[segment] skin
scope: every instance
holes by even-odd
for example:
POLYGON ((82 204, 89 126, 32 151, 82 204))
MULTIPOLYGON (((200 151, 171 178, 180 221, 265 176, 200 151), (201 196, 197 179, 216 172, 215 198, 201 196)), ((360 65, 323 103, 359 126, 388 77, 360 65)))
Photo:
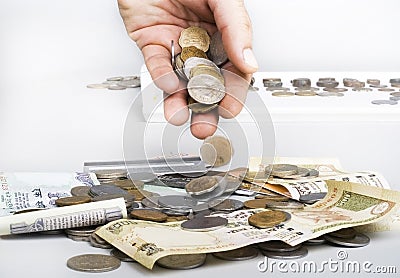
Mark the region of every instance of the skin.
POLYGON ((189 118, 190 114, 187 105, 187 92, 184 82, 180 81, 173 71, 171 63, 171 40, 175 41, 176 54, 181 51, 178 42, 181 31, 191 26, 198 26, 204 28, 211 35, 218 30, 221 32, 224 46, 230 61, 223 66, 227 94, 220 103, 219 109, 206 114, 191 114, 191 132, 196 138, 203 139, 211 135, 216 131, 219 117, 232 118, 239 114, 246 98, 248 83, 251 78, 251 74, 257 71, 258 66, 252 51, 252 31, 250 19, 244 6, 243 0, 118 0, 119 9, 128 34, 141 50, 147 67, 156 85, 165 92, 164 108, 165 118, 174 125, 183 125, 189 118))

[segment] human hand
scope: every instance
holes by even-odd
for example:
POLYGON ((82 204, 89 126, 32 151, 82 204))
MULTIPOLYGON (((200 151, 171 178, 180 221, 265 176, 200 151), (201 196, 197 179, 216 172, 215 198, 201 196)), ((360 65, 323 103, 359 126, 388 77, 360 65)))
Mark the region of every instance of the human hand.
MULTIPOLYGON (((164 113, 167 120, 174 125, 181 125, 187 122, 190 114, 187 105, 187 91, 183 82, 179 80, 173 71, 171 63, 171 39, 177 43, 182 30, 191 26, 198 26, 204 28, 211 35, 218 30, 222 33, 223 44, 230 61, 222 67, 225 70, 235 74, 224 75, 227 93, 220 103, 218 111, 214 111, 206 114, 200 114, 192 113, 191 120, 191 132, 196 138, 203 139, 211 135, 216 131, 219 117, 232 118, 241 112, 247 93, 247 87, 241 90, 237 90, 238 84, 236 75, 250 82, 251 74, 257 70, 258 66, 252 51, 252 32, 251 23, 244 5, 243 0, 118 0, 120 12, 129 35, 137 44, 143 54, 146 65, 156 85, 169 96, 164 100, 164 113)), ((176 52, 180 52, 179 45, 175 44, 176 52)))

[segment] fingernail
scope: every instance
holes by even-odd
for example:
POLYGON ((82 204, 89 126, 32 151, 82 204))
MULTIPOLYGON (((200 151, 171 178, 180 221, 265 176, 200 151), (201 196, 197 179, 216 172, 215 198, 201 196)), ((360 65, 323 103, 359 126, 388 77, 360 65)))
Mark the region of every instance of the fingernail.
POLYGON ((251 48, 247 48, 243 50, 243 57, 246 64, 253 68, 258 69, 258 64, 255 57, 253 52, 251 48))

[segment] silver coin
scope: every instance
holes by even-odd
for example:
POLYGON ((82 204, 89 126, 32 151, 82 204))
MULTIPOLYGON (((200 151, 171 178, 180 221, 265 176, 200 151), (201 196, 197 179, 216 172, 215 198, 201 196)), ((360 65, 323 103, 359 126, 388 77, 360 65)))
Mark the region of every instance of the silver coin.
POLYGON ((77 241, 88 242, 90 241, 90 237, 88 236, 79 236, 71 235, 67 235, 67 238, 72 239, 70 240, 77 241))
POLYGON ((337 80, 333 77, 322 77, 324 78, 319 78, 318 81, 324 82, 331 81, 335 81, 337 80))
POLYGON ((222 65, 228 61, 228 57, 222 43, 222 37, 221 33, 218 31, 211 36, 211 40, 209 50, 210 57, 213 62, 218 66, 222 65))
POLYGON ((359 92, 369 92, 373 91, 373 89, 364 87, 356 87, 352 89, 352 91, 359 92))
POLYGON ((211 192, 215 190, 219 185, 219 183, 222 179, 222 177, 216 176, 204 176, 194 179, 185 185, 185 189, 187 193, 194 196, 198 195, 202 195, 205 193, 211 192))
POLYGON ((308 245, 321 245, 326 243, 327 242, 323 236, 322 236, 312 239, 309 240, 304 242, 303 244, 308 245))
POLYGON ((233 261, 240 261, 252 259, 258 256, 258 250, 255 248, 251 246, 248 246, 244 247, 228 251, 211 253, 213 256, 220 259, 224 260, 233 261))
POLYGON ((220 80, 213 76, 204 74, 199 74, 190 79, 187 85, 187 89, 190 96, 195 100, 200 103, 208 104, 212 104, 220 102, 224 98, 225 94, 225 86, 220 80))
POLYGON ((281 177, 287 175, 293 175, 297 173, 298 169, 299 168, 295 165, 285 164, 275 164, 271 165, 267 165, 265 168, 265 172, 266 174, 270 173, 272 175, 278 175, 281 177))
POLYGON ((266 87, 266 90, 269 91, 275 92, 279 92, 284 91, 282 92, 290 91, 290 88, 282 87, 266 87))
POLYGON ((96 172, 95 170, 96 177, 99 179, 110 179, 108 178, 114 179, 127 178, 127 171, 125 170, 120 170, 122 171, 116 170, 97 170, 96 172))
POLYGON ((160 204, 159 206, 158 201, 159 197, 147 197, 142 200, 141 199, 141 203, 144 207, 153 208, 160 208, 160 204))
POLYGON ((209 208, 215 211, 228 212, 232 212, 240 209, 244 206, 243 202, 240 201, 235 199, 217 199, 210 201, 208 204, 209 208))
POLYGON ((90 188, 89 193, 90 196, 94 197, 102 195, 106 195, 113 194, 111 195, 119 194, 124 195, 128 194, 128 192, 116 186, 109 184, 105 185, 97 185, 90 188))
POLYGON ((161 211, 168 216, 188 216, 191 212, 191 210, 189 209, 179 209, 165 208, 161 210, 161 211))
POLYGON ((295 96, 295 94, 291 92, 287 91, 275 91, 270 95, 277 97, 290 97, 295 96))
POLYGON ((182 255, 171 255, 158 259, 156 263, 160 266, 164 268, 171 269, 180 270, 184 270, 196 268, 201 266, 205 263, 207 254, 184 254, 182 255))
MULTIPOLYGON (((298 179, 303 177, 307 177, 309 175, 310 171, 310 170, 305 168, 299 167, 297 168, 297 172, 296 174, 288 175, 284 175, 280 178, 291 179, 298 179)), ((281 177, 277 174, 276 174, 273 176, 279 177, 281 177)))
POLYGON ((355 230, 352 228, 344 228, 327 234, 328 235, 337 238, 353 239, 356 235, 357 234, 355 230))
POLYGON ((297 87, 296 86, 295 91, 302 91, 307 90, 318 91, 321 89, 317 87, 313 87, 305 88, 297 87))
POLYGON ((88 227, 71 228, 63 230, 66 231, 64 232, 70 235, 81 236, 89 236, 96 230, 97 226, 86 226, 88 227))
POLYGON ((89 84, 85 87, 92 89, 108 89, 110 85, 109 84, 105 84, 102 83, 98 84, 89 84))
POLYGON ((124 198, 124 200, 127 206, 131 206, 134 201, 135 201, 135 197, 127 192, 123 193, 125 194, 106 194, 93 197, 91 198, 92 202, 95 202, 109 200, 121 198, 124 198))
POLYGON ((318 177, 319 175, 319 171, 314 169, 309 169, 309 173, 307 177, 310 178, 318 177))
MULTIPOLYGON (((358 82, 361 82, 356 79, 352 78, 343 78, 343 83, 345 87, 355 87, 354 84, 358 82)), ((365 86, 360 86, 363 87, 365 86)))
POLYGON ((394 92, 390 93, 390 95, 396 97, 400 97, 400 92, 394 92))
POLYGON ((381 81, 378 79, 367 79, 367 84, 374 85, 380 85, 381 81))
POLYGON ((130 173, 129 175, 131 179, 141 181, 145 183, 153 182, 153 181, 157 179, 157 177, 154 173, 148 172, 144 172, 140 173, 130 173))
POLYGON ((328 235, 324 235, 324 238, 329 242, 340 246, 347 247, 351 247, 355 248, 359 247, 363 247, 369 244, 370 240, 371 239, 367 236, 363 234, 359 233, 357 233, 354 238, 341 238, 335 237, 328 235))
POLYGON ((305 195, 301 195, 299 199, 301 203, 302 202, 305 202, 319 200, 323 199, 326 195, 328 193, 324 192, 319 192, 321 193, 312 193, 305 195))
POLYGON ((318 96, 323 97, 342 97, 345 95, 342 93, 329 92, 323 91, 325 92, 321 92, 317 94, 318 96))
POLYGON ((400 78, 393 78, 389 80, 389 83, 394 84, 400 84, 400 78))
POLYGON ((116 81, 120 81, 124 79, 123 78, 122 76, 116 76, 114 77, 110 77, 105 80, 110 81, 114 81, 112 82, 116 81))
POLYGON ((123 81, 136 80, 140 80, 140 76, 136 76, 137 75, 133 76, 124 76, 122 80, 123 81))
POLYGON ((371 101, 372 104, 379 105, 397 105, 398 103, 397 101, 391 100, 375 100, 371 101))
MULTIPOLYGON (((93 232, 90 236, 96 243, 104 245, 108 245, 108 242, 106 241, 102 238, 96 234, 96 232, 93 232)), ((98 230, 100 227, 97 229, 95 230, 98 231, 98 230)))
POLYGON ((395 101, 400 101, 400 96, 396 97, 393 96, 389 98, 390 100, 395 101))
POLYGON ((296 91, 295 94, 295 95, 300 96, 316 96, 317 94, 318 93, 312 90, 298 90, 300 91, 296 91))
POLYGON ((291 82, 293 86, 294 87, 307 88, 311 87, 311 80, 308 78, 296 78, 297 79, 293 79, 291 82))
POLYGON ((263 81, 264 88, 265 87, 272 88, 276 87, 274 88, 279 88, 283 86, 283 83, 280 81, 263 81))
POLYGON ((133 79, 129 80, 124 80, 120 81, 115 85, 121 86, 127 88, 136 88, 141 86, 141 80, 139 79, 133 79))
POLYGON ((115 248, 110 251, 110 255, 115 257, 121 261, 124 262, 135 262, 137 261, 133 259, 123 252, 115 248))
POLYGON ((315 84, 319 87, 330 88, 334 88, 338 86, 339 84, 339 82, 332 80, 329 80, 325 81, 319 81, 315 84))
POLYGON ((119 85, 110 85, 108 88, 108 90, 126 90, 127 87, 119 85))
POLYGON ((293 246, 290 245, 282 241, 276 240, 271 240, 273 241, 268 241, 260 243, 257 245, 259 249, 260 249, 264 251, 277 252, 291 252, 299 249, 303 246, 300 244, 293 246))
POLYGON ((190 220, 185 221, 181 223, 181 228, 185 230, 192 231, 200 232, 216 230, 224 227, 228 224, 228 220, 222 217, 216 216, 211 216, 209 217, 196 217, 190 220))
POLYGON ((185 76, 189 79, 191 74, 191 70, 196 67, 200 65, 204 65, 212 67, 214 67, 219 70, 219 69, 215 64, 215 63, 207 59, 195 57, 191 57, 184 62, 184 66, 183 69, 185 76))
POLYGON ((95 238, 91 236, 90 238, 89 236, 89 241, 91 246, 96 248, 105 249, 112 249, 113 247, 113 246, 107 243, 101 243, 97 242, 95 238))
POLYGON ((189 210, 196 206, 198 202, 198 201, 192 198, 187 196, 175 195, 169 195, 167 196, 162 196, 158 199, 158 203, 163 207, 166 208, 170 208, 180 210, 189 210))
POLYGON ((322 89, 327 92, 340 93, 342 93, 348 91, 348 89, 346 88, 328 88, 330 87, 322 89))
POLYGON ((304 204, 301 203, 296 201, 291 200, 286 202, 282 201, 268 201, 266 204, 267 208, 280 209, 302 209, 304 208, 304 204))
POLYGON ((379 84, 373 85, 375 84, 370 84, 370 87, 373 88, 387 88, 388 86, 387 85, 379 84))
POLYGON ((297 250, 289 252, 276 252, 266 251, 262 251, 262 254, 270 258, 277 259, 282 260, 280 259, 285 259, 290 260, 303 258, 303 257, 307 256, 308 252, 308 250, 307 248, 303 246, 303 247, 297 250))
POLYGON ((98 254, 85 254, 70 258, 67 262, 67 266, 71 269, 78 271, 95 273, 111 271, 116 269, 120 267, 121 261, 113 256, 98 254))

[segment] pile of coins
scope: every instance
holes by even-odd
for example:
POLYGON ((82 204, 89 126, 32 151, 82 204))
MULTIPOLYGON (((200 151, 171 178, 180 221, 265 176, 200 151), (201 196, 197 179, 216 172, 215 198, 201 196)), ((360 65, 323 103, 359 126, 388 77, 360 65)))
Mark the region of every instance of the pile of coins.
POLYGON ((105 82, 99 83, 89 84, 88 83, 87 88, 94 89, 98 89, 119 90, 124 90, 130 88, 137 88, 141 86, 140 76, 114 76, 116 77, 111 77, 107 78, 105 82))
POLYGON ((225 95, 225 83, 224 78, 219 67, 226 63, 228 59, 222 43, 221 33, 217 32, 210 38, 206 30, 199 27, 192 26, 183 30, 178 41, 183 51, 175 56, 173 52, 173 66, 178 76, 182 79, 188 81, 187 87, 189 95, 188 102, 188 107, 195 113, 206 113, 218 107, 218 103, 222 100, 225 95))
POLYGON ((311 79, 307 78, 298 78, 291 80, 292 87, 294 88, 294 93, 289 87, 283 87, 283 83, 281 78, 263 78, 263 84, 267 91, 271 91, 272 96, 279 97, 304 96, 336 97, 343 97, 345 92, 349 91, 350 89, 354 92, 371 92, 375 90, 382 92, 390 92, 390 96, 389 99, 375 100, 370 103, 380 105, 384 104, 395 105, 400 99, 400 91, 396 91, 396 88, 400 88, 400 78, 394 78, 389 80, 390 86, 382 84, 379 79, 367 79, 366 81, 362 81, 352 78, 343 78, 343 87, 338 87, 341 83, 332 77, 324 77, 317 79, 319 80, 315 83, 316 87, 312 87, 311 79))

